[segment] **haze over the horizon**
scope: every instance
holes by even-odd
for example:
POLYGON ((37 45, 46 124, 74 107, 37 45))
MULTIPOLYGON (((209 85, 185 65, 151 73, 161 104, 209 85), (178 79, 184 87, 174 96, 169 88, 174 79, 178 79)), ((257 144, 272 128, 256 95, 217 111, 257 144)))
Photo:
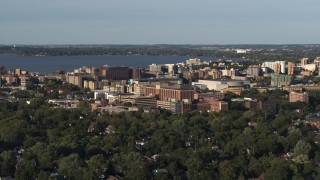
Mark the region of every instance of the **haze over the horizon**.
POLYGON ((0 44, 315 44, 320 42, 319 30, 320 0, 271 0, 267 1, 249 0, 242 1, 234 0, 201 0, 195 1, 188 0, 180 1, 164 0, 160 1, 152 0, 137 0, 133 1, 125 0, 54 0, 6 0, 1 2, 0 11, 0 44))

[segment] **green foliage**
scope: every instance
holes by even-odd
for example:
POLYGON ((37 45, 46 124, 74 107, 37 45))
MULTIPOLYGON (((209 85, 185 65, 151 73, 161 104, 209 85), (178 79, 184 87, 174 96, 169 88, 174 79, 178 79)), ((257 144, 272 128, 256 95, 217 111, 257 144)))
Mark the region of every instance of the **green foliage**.
POLYGON ((35 90, 36 88, 35 84, 31 81, 27 81, 26 85, 26 89, 29 90, 35 90))
POLYGON ((237 177, 237 170, 234 165, 235 165, 235 164, 227 160, 224 161, 223 161, 219 164, 219 168, 220 178, 223 180, 229 180, 236 179, 237 177))
POLYGON ((46 180, 50 179, 50 174, 47 172, 41 172, 37 175, 37 179, 40 180, 46 180))
POLYGON ((66 176, 67 176, 68 179, 75 180, 79 180, 84 179, 83 174, 83 169, 84 163, 80 158, 78 154, 70 154, 69 156, 61 158, 58 163, 58 172, 66 176))
POLYGON ((277 160, 272 161, 271 166, 266 172, 265 177, 266 180, 276 179, 283 180, 291 179, 292 173, 289 167, 289 163, 283 160, 279 160, 275 159, 277 160))
POLYGON ((309 154, 311 150, 311 148, 312 148, 310 144, 302 140, 299 140, 295 146, 294 149, 294 155, 297 157, 299 157, 299 155, 304 155, 304 157, 307 161, 308 160, 309 154))
POLYGON ((4 141, 6 143, 10 146, 17 146, 22 145, 24 139, 26 134, 26 123, 20 120, 12 119, 8 120, 4 120, 0 121, 0 140, 4 141))
POLYGON ((13 151, 5 151, 0 154, 0 163, 1 175, 8 176, 14 176, 15 170, 16 161, 16 157, 13 151))
POLYGON ((31 93, 29 91, 23 90, 19 90, 17 91, 12 93, 13 96, 18 99, 32 98, 33 97, 31 93))
POLYGON ((33 161, 29 161, 23 160, 20 164, 15 173, 15 178, 19 180, 31 180, 35 179, 37 175, 36 168, 36 163, 33 161))

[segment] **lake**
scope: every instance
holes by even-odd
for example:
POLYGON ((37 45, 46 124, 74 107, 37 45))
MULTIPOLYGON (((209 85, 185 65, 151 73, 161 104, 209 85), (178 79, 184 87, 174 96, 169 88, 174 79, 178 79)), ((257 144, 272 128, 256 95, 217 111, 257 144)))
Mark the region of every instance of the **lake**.
MULTIPOLYGON (((204 61, 215 61, 217 58, 202 57, 180 56, 20 56, 12 54, 0 54, 0 66, 5 66, 6 70, 10 70, 16 68, 20 68, 32 72, 51 73, 57 70, 73 71, 76 67, 77 68, 84 66, 89 66, 100 67, 104 65, 115 66, 142 67, 148 66, 153 63, 160 64, 173 64, 181 62, 191 58, 198 58, 204 61)), ((236 61, 240 61, 243 59, 235 58, 228 58, 236 61)))

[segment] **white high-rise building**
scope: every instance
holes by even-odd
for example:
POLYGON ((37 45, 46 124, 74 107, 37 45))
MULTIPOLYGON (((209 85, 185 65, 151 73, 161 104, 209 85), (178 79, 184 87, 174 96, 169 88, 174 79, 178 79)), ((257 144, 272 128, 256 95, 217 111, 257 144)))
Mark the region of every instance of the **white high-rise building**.
POLYGON ((264 62, 261 67, 267 67, 275 71, 275 68, 276 64, 280 64, 280 72, 284 74, 286 71, 286 62, 284 61, 276 61, 274 62, 264 62))
POLYGON ((284 61, 276 61, 276 63, 279 63, 281 67, 281 73, 284 73, 282 74, 286 73, 286 62, 284 61))

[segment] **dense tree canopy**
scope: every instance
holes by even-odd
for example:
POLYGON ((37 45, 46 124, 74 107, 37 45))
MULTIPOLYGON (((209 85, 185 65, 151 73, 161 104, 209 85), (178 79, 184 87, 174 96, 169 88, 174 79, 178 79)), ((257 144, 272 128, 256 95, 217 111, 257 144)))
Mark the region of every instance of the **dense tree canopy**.
MULTIPOLYGON (((114 114, 102 113, 90 110, 88 102, 83 101, 79 109, 70 109, 54 108, 46 102, 47 96, 29 99, 31 103, 26 103, 26 99, 22 99, 18 102, 0 101, 0 176, 13 176, 19 179, 46 179, 50 176, 61 176, 70 179, 90 179, 105 178, 111 175, 129 179, 245 179, 263 176, 267 179, 313 178, 319 174, 319 138, 315 127, 303 122, 304 117, 296 112, 296 108, 304 108, 310 112, 314 110, 313 105, 319 101, 318 94, 309 94, 312 100, 311 104, 289 104, 285 98, 283 92, 274 91, 265 94, 252 91, 242 96, 264 99, 273 98, 279 105, 277 111, 259 110, 248 110, 240 103, 230 110, 218 113, 191 111, 178 115, 174 115, 168 111, 161 110, 161 114, 147 113, 142 111, 114 114)), ((63 84, 47 82, 48 86, 54 88, 59 87, 74 88, 63 84)), ((230 98, 235 95, 231 95, 225 98, 230 98)))

